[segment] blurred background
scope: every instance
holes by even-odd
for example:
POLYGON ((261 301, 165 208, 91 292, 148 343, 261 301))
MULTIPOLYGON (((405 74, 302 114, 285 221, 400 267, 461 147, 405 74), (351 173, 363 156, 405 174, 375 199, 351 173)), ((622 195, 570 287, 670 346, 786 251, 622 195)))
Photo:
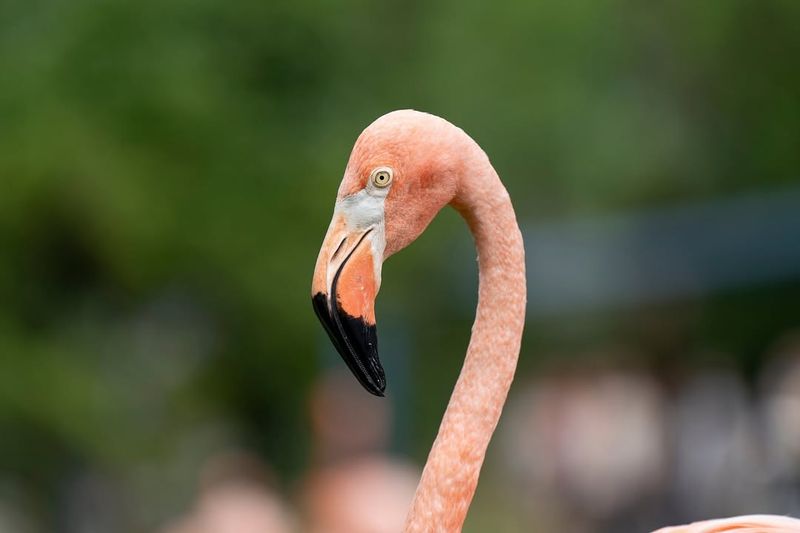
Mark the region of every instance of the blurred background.
POLYGON ((415 108, 444 116, 470 133, 486 150, 514 199, 528 250, 529 310, 518 375, 489 454, 465 532, 634 532, 700 518, 757 512, 800 515, 800 5, 796 0, 507 2, 489 5, 479 1, 3 0, 0 11, 0 533, 156 532, 161 533, 397 532, 462 362, 475 306, 477 272, 470 236, 456 213, 446 210, 419 241, 387 263, 377 309, 388 398, 370 397, 346 371, 313 314, 308 296, 312 271, 352 142, 371 120, 395 108, 415 108))

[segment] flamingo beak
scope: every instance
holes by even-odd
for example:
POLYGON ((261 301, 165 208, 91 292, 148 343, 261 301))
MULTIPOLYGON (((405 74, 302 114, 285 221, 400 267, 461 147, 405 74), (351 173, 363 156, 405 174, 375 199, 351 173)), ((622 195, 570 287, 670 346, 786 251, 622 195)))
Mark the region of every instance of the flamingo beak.
POLYGON ((378 356, 376 324, 374 308, 374 301, 379 288, 382 259, 382 246, 376 246, 382 239, 382 228, 349 228, 344 216, 340 214, 333 220, 323 243, 316 265, 312 286, 312 301, 315 312, 339 354, 364 388, 375 396, 383 396, 386 383, 385 374, 378 356))

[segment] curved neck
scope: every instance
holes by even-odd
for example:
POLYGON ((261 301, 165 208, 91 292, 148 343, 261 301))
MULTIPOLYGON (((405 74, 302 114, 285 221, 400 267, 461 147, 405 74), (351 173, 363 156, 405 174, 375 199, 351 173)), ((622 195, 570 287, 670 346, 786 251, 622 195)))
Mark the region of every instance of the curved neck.
POLYGON ((481 153, 479 172, 463 178, 453 205, 467 221, 476 243, 479 266, 479 295, 476 316, 465 361, 426 464, 405 525, 405 532, 460 532, 475 490, 487 447, 499 419, 516 367, 524 323, 526 290, 523 242, 510 199, 506 190, 485 156, 481 153))

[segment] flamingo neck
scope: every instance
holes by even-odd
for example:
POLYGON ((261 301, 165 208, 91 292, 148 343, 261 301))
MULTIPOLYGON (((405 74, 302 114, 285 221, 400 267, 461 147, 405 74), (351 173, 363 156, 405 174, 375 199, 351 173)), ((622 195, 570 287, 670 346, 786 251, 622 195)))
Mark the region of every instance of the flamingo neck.
POLYGON ((484 170, 462 178, 458 192, 453 204, 468 223, 476 244, 479 266, 479 294, 477 310, 465 361, 426 464, 405 525, 405 532, 460 532, 475 491, 487 447, 497 424, 516 368, 524 322, 526 289, 523 242, 509 195, 484 154, 480 152, 479 166, 484 170))

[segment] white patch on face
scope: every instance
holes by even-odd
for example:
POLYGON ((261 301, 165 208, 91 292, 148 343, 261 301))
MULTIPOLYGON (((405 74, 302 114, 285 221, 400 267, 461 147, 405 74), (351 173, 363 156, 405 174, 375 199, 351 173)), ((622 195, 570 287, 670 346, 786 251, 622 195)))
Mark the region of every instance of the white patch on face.
POLYGON ((345 218, 349 230, 354 231, 364 231, 379 224, 383 224, 384 214, 384 204, 385 196, 382 197, 369 194, 367 190, 365 189, 355 194, 346 197, 338 201, 335 208, 335 212, 341 213, 345 218))
POLYGON ((382 188, 376 186, 370 181, 365 189, 337 201, 334 212, 343 216, 346 222, 348 231, 355 232, 363 232, 372 229, 368 238, 371 243, 374 262, 374 271, 376 288, 380 288, 381 278, 381 270, 386 242, 385 241, 385 229, 384 206, 386 197, 391 186, 382 188))

